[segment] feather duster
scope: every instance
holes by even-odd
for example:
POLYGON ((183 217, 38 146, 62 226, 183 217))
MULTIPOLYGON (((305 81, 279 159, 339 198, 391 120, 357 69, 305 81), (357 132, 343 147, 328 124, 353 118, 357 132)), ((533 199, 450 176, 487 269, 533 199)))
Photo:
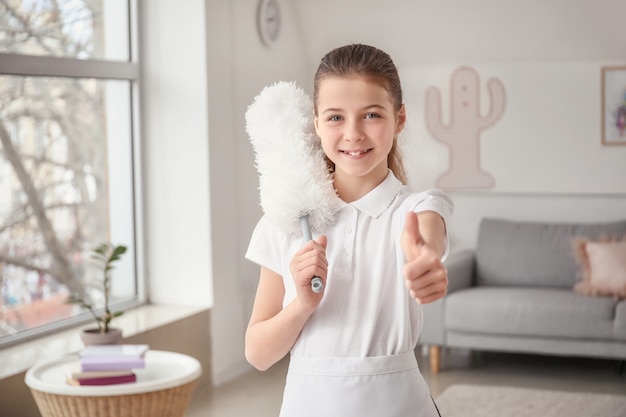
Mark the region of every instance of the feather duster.
MULTIPOLYGON (((248 108, 246 114, 246 130, 255 153, 255 164, 259 174, 260 203, 268 222, 288 234, 298 236, 302 233, 303 238, 307 241, 311 239, 311 229, 321 232, 334 221, 338 206, 338 199, 325 161, 320 139, 315 135, 312 100, 303 90, 294 83, 280 81, 263 89, 248 108)), ((311 283, 313 291, 321 293, 323 286, 320 277, 314 277, 311 283)))
POLYGON ((338 208, 337 203, 338 199, 325 161, 320 139, 315 132, 312 100, 302 89, 292 82, 281 81, 269 86, 265 87, 248 108, 246 114, 246 130, 255 153, 255 164, 259 174, 260 203, 268 222, 286 233, 297 236, 301 234, 300 218, 308 215, 311 229, 322 232, 326 226, 333 223, 338 208))

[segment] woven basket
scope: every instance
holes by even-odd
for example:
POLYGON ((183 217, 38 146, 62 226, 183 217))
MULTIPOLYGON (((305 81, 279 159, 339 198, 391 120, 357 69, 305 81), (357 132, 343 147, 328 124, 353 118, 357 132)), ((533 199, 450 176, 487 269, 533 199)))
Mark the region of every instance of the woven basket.
POLYGON ((52 394, 30 388, 42 416, 43 417, 184 417, 187 408, 194 390, 197 380, 175 387, 158 391, 126 395, 102 396, 76 396, 52 394))

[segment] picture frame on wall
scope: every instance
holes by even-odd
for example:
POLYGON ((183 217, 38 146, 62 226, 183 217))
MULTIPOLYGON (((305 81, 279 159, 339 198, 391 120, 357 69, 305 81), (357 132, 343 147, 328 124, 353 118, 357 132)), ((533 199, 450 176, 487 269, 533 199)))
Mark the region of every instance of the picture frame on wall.
POLYGON ((601 117, 602 123, 602 144, 607 146, 620 145, 626 146, 626 65, 619 67, 603 67, 601 73, 602 113, 601 117))

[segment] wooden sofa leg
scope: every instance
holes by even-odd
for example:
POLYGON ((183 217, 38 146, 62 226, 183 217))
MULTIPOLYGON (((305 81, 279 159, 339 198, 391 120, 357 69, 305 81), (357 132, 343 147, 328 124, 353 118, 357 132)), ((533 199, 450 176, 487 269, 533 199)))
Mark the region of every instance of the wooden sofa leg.
POLYGON ((440 369, 441 359, 441 346, 435 345, 431 345, 429 349, 430 367, 431 373, 436 374, 438 373, 440 369))

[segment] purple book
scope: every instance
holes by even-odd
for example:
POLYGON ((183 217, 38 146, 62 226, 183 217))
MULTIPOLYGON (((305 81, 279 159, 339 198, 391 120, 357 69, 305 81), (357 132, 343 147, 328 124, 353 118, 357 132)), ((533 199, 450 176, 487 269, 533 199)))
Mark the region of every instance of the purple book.
POLYGON ((95 378, 80 379, 76 379, 68 378, 67 382, 71 385, 89 386, 98 385, 109 385, 127 383, 136 382, 136 374, 128 374, 130 375, 125 375, 105 377, 95 378))
POLYGON ((145 359, 141 357, 82 357, 80 361, 82 371, 91 371, 114 370, 120 370, 140 368, 145 368, 145 359))

